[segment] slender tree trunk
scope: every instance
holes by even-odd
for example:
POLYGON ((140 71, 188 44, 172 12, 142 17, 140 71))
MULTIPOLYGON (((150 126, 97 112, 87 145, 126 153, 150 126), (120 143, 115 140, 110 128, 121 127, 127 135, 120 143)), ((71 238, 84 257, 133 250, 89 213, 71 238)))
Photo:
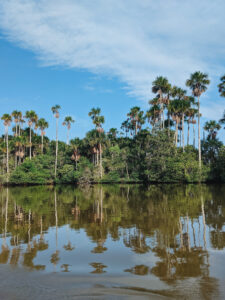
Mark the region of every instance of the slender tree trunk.
POLYGON ((7 176, 7 183, 8 181, 9 167, 9 153, 8 138, 8 124, 6 127, 6 143, 7 151, 6 158, 6 162, 7 176))
POLYGON ((188 121, 188 130, 187 141, 187 145, 189 145, 189 141, 190 129, 190 125, 188 121))
POLYGON ((99 145, 99 149, 100 163, 100 177, 102 180, 102 151, 101 142, 99 145))
POLYGON ((183 153, 184 151, 184 112, 182 115, 182 139, 183 153))
POLYGON ((41 133, 41 144, 42 142, 41 147, 41 151, 43 155, 43 140, 44 136, 43 135, 43 130, 41 133))
POLYGON ((175 142, 177 148, 178 138, 178 120, 176 120, 176 127, 175 138, 175 142))
POLYGON ((195 127, 193 123, 193 146, 195 149, 195 127))
POLYGON ((55 179, 57 174, 57 169, 58 155, 58 118, 56 118, 56 149, 55 164, 55 179))
POLYGON ((135 121, 135 137, 137 134, 137 121, 135 121))
POLYGON ((128 179, 129 179, 129 175, 128 166, 126 162, 126 171, 128 179))
POLYGON ((200 128, 200 98, 198 95, 198 143, 199 159, 199 167, 201 170, 201 143, 200 128))
POLYGON ((30 138, 29 142, 30 142, 29 157, 31 161, 31 151, 32 147, 31 142, 31 126, 30 127, 30 135, 29 140, 30 138))
POLYGON ((20 122, 18 128, 19 128, 18 132, 19 130, 19 137, 20 135, 20 128, 21 130, 20 126, 20 122))
POLYGON ((17 123, 16 121, 16 138, 18 136, 17 123))
POLYGON ((182 130, 180 130, 179 138, 180 140, 180 148, 182 144, 182 136, 181 138, 182 134, 182 130))
POLYGON ((67 145, 69 145, 69 128, 67 131, 67 145))

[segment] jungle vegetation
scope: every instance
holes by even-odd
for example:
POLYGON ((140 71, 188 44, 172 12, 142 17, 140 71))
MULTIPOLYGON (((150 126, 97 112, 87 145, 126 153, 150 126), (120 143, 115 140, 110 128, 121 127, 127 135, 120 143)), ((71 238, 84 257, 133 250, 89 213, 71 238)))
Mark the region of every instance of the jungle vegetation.
MULTIPOLYGON (((225 110, 220 121, 210 120, 201 128, 200 120, 202 116, 200 107, 201 97, 207 90, 210 81, 207 74, 198 71, 190 75, 186 83, 188 91, 170 84, 167 78, 160 76, 155 79, 152 84, 152 91, 155 97, 149 101, 149 108, 146 112, 137 106, 131 108, 120 129, 111 128, 107 133, 104 129, 105 120, 100 108, 92 108, 88 114, 93 122, 93 129, 89 131, 83 139, 70 137, 70 129, 75 121, 71 116, 67 116, 62 121, 60 117, 61 106, 55 105, 51 110, 56 121, 56 133, 55 140, 50 140, 45 133, 50 124, 44 118, 40 118, 35 111, 31 110, 24 113, 15 109, 11 114, 6 113, 1 116, 4 127, 4 133, 0 139, 0 183, 20 185, 27 184, 83 183, 106 182, 188 182, 225 181, 225 147, 216 135, 225 123, 225 110), (66 143, 58 140, 58 129, 60 125, 65 126, 66 134, 66 143), (192 135, 193 140, 190 139, 190 130, 192 135)), ((218 91, 221 97, 225 97, 225 76, 222 76, 218 85, 218 91)))

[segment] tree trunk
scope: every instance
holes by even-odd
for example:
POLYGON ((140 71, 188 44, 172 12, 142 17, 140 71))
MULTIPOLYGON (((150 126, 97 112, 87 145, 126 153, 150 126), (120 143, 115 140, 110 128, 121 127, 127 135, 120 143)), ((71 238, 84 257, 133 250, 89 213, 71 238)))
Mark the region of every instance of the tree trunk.
POLYGON ((31 125, 30 128, 30 136, 29 137, 30 141, 29 139, 30 144, 29 155, 30 161, 31 159, 31 148, 32 150, 31 141, 31 125))
POLYGON ((100 163, 100 177, 102 180, 102 153, 101 142, 99 145, 99 149, 100 163))
POLYGON ((184 112, 182 115, 182 139, 183 153, 184 151, 184 112))
POLYGON ((195 127, 193 123, 193 146, 195 149, 195 127))
POLYGON ((58 155, 58 120, 56 117, 56 149, 55 164, 55 179, 57 174, 57 169, 58 155))
POLYGON ((16 138, 18 136, 17 123, 16 121, 16 138))
POLYGON ((189 141, 190 129, 190 125, 188 121, 188 130, 187 141, 187 145, 189 145, 189 141))
POLYGON ((67 145, 69 145, 69 128, 67 131, 67 145))
POLYGON ((43 130, 41 133, 41 144, 42 142, 41 147, 41 151, 43 155, 43 130))
POLYGON ((9 154, 8 139, 8 124, 6 127, 6 143, 7 151, 6 158, 6 162, 7 176, 7 183, 8 181, 9 167, 9 154))
POLYGON ((175 137, 176 135, 175 142, 177 148, 178 138, 178 120, 176 120, 176 130, 175 137))
POLYGON ((135 121, 135 137, 137 134, 137 121, 135 121))
POLYGON ((200 128, 200 98, 198 95, 198 143, 199 159, 199 167, 201 170, 201 143, 200 128))
POLYGON ((19 137, 20 135, 20 122, 18 128, 19 126, 19 137))

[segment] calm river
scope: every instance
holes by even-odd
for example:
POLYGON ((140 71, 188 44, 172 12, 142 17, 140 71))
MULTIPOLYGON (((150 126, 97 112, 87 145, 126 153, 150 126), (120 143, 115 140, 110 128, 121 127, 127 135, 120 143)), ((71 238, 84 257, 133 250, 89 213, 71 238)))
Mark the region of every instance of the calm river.
POLYGON ((0 299, 169 299, 225 299, 225 185, 154 185, 147 187, 137 185, 96 185, 92 187, 77 188, 70 186, 46 187, 16 187, 0 189, 0 299))

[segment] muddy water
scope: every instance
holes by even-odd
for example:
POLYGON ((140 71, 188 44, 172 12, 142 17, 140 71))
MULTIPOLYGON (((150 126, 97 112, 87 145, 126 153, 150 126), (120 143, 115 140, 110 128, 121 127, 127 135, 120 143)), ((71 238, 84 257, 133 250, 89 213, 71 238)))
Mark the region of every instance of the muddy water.
POLYGON ((70 186, 48 187, 26 187, 4 188, 0 189, 0 299, 164 299, 225 299, 225 185, 203 185, 162 185, 148 187, 125 185, 84 187, 76 188, 70 186))

